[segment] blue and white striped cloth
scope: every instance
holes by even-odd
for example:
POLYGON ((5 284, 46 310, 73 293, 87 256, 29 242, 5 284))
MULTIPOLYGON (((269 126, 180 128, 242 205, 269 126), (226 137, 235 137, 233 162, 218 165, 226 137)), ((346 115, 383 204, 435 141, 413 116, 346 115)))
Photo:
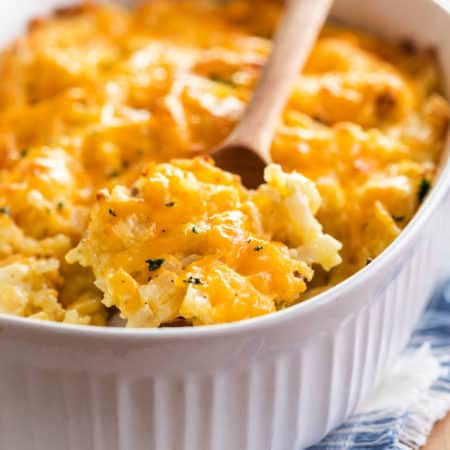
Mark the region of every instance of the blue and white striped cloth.
POLYGON ((403 357, 399 361, 397 365, 365 403, 353 417, 309 450, 363 450, 404 450, 417 449, 424 444, 433 427, 434 423, 450 411, 450 281, 439 294, 433 299, 418 326, 403 357))

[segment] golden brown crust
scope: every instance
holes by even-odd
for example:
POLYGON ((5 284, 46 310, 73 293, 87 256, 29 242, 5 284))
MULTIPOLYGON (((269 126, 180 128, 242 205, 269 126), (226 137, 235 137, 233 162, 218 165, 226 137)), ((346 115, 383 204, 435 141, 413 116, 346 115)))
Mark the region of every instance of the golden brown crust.
POLYGON ((66 6, 53 9, 53 17, 63 18, 72 17, 80 15, 86 12, 91 11, 95 8, 95 4, 91 1, 84 1, 84 2, 76 5, 70 6, 66 6))
POLYGON ((79 16, 87 12, 94 10, 96 7, 94 3, 87 0, 82 3, 76 5, 59 7, 54 9, 49 17, 36 17, 29 20, 27 28, 29 32, 33 32, 51 22, 52 18, 61 19, 73 18, 74 17, 79 16))

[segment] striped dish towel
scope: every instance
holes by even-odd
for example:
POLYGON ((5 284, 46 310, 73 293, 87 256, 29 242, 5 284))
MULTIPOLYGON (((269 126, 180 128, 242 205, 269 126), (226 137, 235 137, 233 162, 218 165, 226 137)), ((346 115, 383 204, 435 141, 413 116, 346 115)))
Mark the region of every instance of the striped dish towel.
POLYGON ((382 382, 358 408, 353 417, 309 450, 363 450, 404 450, 417 449, 425 444, 435 422, 445 416, 450 410, 450 281, 439 294, 433 299, 418 326, 407 348, 394 367, 387 372, 382 382))

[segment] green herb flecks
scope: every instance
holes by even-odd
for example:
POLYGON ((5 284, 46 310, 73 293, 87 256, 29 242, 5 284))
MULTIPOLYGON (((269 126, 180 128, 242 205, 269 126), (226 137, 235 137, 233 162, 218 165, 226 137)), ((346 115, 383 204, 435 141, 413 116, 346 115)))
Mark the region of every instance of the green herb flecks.
POLYGON ((201 278, 190 276, 185 280, 183 280, 184 283, 196 285, 201 285, 202 283, 200 279, 201 278))
POLYGON ((213 74, 209 76, 209 78, 210 80, 216 83, 218 83, 226 85, 230 87, 235 87, 236 85, 233 81, 229 79, 224 77, 217 74, 213 74))
POLYGON ((431 184, 427 179, 423 178, 420 182, 417 194, 418 200, 420 204, 424 199, 428 193, 431 188, 431 184))
POLYGON ((158 270, 162 265, 164 263, 164 259, 160 258, 156 259, 148 259, 145 261, 148 267, 148 270, 152 272, 158 270))

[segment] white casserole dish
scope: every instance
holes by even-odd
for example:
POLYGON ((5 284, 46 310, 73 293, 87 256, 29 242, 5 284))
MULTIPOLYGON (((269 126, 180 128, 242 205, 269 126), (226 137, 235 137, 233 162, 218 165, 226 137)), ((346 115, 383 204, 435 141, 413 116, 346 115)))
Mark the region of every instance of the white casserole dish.
MULTIPOLYGON (((450 253, 450 165, 445 155, 439 180, 418 214, 395 243, 369 266, 337 287, 306 302, 269 316, 233 324, 191 329, 134 330, 95 328, 46 323, 0 315, 0 449, 6 450, 298 450, 314 443, 348 416, 406 343, 433 290, 446 274, 444 262, 450 253)), ((450 14, 445 1, 417 0, 337 0, 333 15, 350 24, 371 29, 383 36, 394 38, 409 37, 439 50, 446 90, 450 93, 450 14)), ((72 1, 50 0, 15 0, 14 5, 0 1, 0 46, 21 32, 27 19, 72 1)))

